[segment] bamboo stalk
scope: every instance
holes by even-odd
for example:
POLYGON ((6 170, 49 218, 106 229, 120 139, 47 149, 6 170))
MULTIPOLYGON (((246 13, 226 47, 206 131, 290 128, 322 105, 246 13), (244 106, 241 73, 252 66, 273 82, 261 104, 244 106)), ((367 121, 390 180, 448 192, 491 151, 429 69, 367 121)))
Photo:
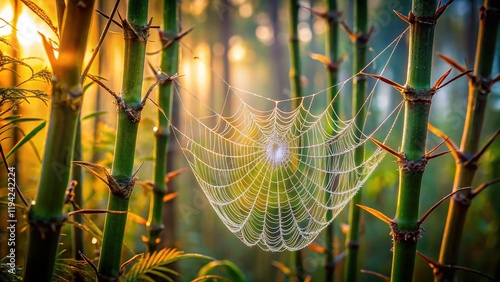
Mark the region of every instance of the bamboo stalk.
MULTIPOLYGON (((123 103, 119 103, 119 108, 115 148, 111 174, 119 187, 111 187, 108 203, 108 210, 121 211, 128 211, 129 198, 132 192, 134 184, 133 168, 138 125, 140 117, 142 84, 145 58, 146 45, 149 29, 147 18, 148 6, 148 1, 130 0, 128 4, 127 19, 123 21, 125 47, 124 68, 122 87, 122 95, 123 103)), ((98 270, 99 281, 109 281, 120 277, 120 263, 122 246, 125 229, 127 214, 112 214, 108 213, 106 217, 101 254, 98 270)))
MULTIPOLYGON (((171 116, 173 97, 173 84, 172 80, 168 80, 160 85, 159 84, 158 105, 164 111, 165 117, 161 111, 157 111, 157 115, 158 129, 155 133, 155 150, 154 175, 153 177, 154 181, 153 208, 151 220, 149 226, 149 238, 148 245, 150 252, 154 251, 160 242, 158 237, 164 228, 162 215, 164 203, 163 198, 166 192, 165 174, 167 167, 167 150, 171 132, 169 125, 169 120, 171 120, 171 116)), ((164 0, 164 12, 163 17, 164 35, 170 39, 175 38, 179 31, 177 11, 177 0, 164 0)), ((178 67, 178 44, 175 43, 162 51, 161 68, 167 75, 172 76, 176 74, 178 67)))
MULTIPOLYGON (((358 263, 360 208, 357 205, 361 203, 362 197, 362 192, 360 189, 350 202, 348 222, 349 226, 349 230, 346 241, 346 258, 344 276, 344 281, 357 281, 359 272, 358 263)), ((368 5, 366 0, 356 0, 354 3, 354 16, 355 20, 354 31, 356 33, 354 45, 354 51, 353 73, 357 73, 365 67, 366 63, 366 59, 368 35, 368 5)), ((354 82, 353 93, 352 115, 356 115, 355 120, 356 127, 361 130, 364 126, 366 111, 362 106, 366 98, 366 86, 367 82, 365 76, 357 75, 354 82)), ((364 162, 365 146, 362 145, 355 149, 355 160, 356 166, 364 162)), ((361 132, 358 132, 356 137, 361 138, 361 132)))
POLYGON ((28 217, 30 225, 28 254, 24 270, 24 281, 51 281, 57 252, 58 242, 61 227, 66 218, 63 209, 66 188, 68 183, 78 118, 82 103, 82 87, 80 78, 94 4, 94 0, 82 0, 80 1, 69 1, 65 11, 64 23, 59 49, 59 56, 53 68, 54 75, 49 123, 45 146, 41 175, 36 197, 36 203, 31 206, 28 217))
MULTIPOLYGON (((328 102, 330 102, 335 98, 336 98, 333 102, 333 108, 337 115, 341 115, 341 101, 339 96, 336 97, 339 88, 336 86, 338 79, 338 70, 337 72, 338 65, 334 63, 338 57, 338 21, 337 0, 327 0, 327 13, 326 18, 328 22, 328 31, 326 35, 326 54, 330 60, 330 64, 327 66, 328 80, 328 102)), ((325 276, 325 281, 334 281, 335 267, 334 258, 335 260, 335 252, 333 243, 334 241, 334 222, 332 221, 326 228, 325 238, 326 236, 325 276)), ((332 220, 332 210, 327 210, 326 219, 328 221, 332 220)), ((333 191, 336 187, 332 187, 333 191)), ((332 115, 336 115, 333 112, 332 115)))
MULTIPOLYGON (((480 18, 479 33, 477 43, 474 73, 469 79, 469 96, 466 116, 460 151, 465 158, 457 161, 453 190, 454 191, 462 187, 468 187, 472 186, 474 177, 478 167, 477 160, 470 161, 478 151, 479 142, 481 134, 488 96, 491 91, 491 75, 495 52, 495 47, 500 15, 500 1, 495 1, 485 0, 484 7, 480 12, 480 18)), ((468 192, 456 194, 450 204, 440 251, 439 262, 444 265, 455 265, 458 261, 458 257, 461 239, 471 198, 471 191, 468 192)), ((448 271, 436 273, 435 281, 453 281, 454 277, 454 269, 449 269, 448 271)))
MULTIPOLYGON (((71 173, 72 173, 71 180, 77 181, 77 186, 74 192, 74 197, 73 201, 78 207, 82 207, 83 191, 83 178, 82 167, 77 165, 73 165, 71 173)), ((84 245, 83 230, 79 228, 74 224, 72 229, 73 235, 72 242, 73 240, 73 258, 77 260, 83 260, 83 258, 79 255, 78 251, 84 252, 84 245)), ((73 161, 82 161, 81 125, 81 121, 79 116, 77 123, 77 127, 76 134, 75 143, 73 151, 73 161)), ((73 216, 73 220, 78 223, 83 224, 83 214, 76 214, 73 216)), ((82 277, 77 274, 75 278, 75 282, 84 281, 82 277)))
POLYGON ((410 27, 409 44, 409 54, 407 80, 403 93, 405 113, 404 118, 404 126, 402 144, 402 158, 398 160, 399 168, 399 189, 396 216, 391 226, 393 239, 393 252, 391 281, 395 282, 402 281, 412 281, 416 251, 417 242, 420 237, 420 228, 418 222, 419 200, 422 178, 427 161, 425 157, 425 150, 427 134, 427 127, 432 97, 435 91, 430 85, 434 31, 436 16, 436 0, 413 0, 409 20, 410 27))
MULTIPOLYGON (((301 68, 299 44, 298 31, 298 25, 299 21, 298 16, 299 7, 299 2, 295 0, 289 0, 289 27, 290 37, 289 41, 290 55, 290 82, 291 94, 293 98, 297 98, 302 97, 302 89, 300 80, 301 74, 301 68)), ((295 271, 299 282, 300 281, 304 281, 306 275, 303 263, 302 250, 293 252, 293 257, 295 265, 295 271)), ((299 104, 299 99, 294 99, 293 104, 294 108, 297 108, 299 104)))

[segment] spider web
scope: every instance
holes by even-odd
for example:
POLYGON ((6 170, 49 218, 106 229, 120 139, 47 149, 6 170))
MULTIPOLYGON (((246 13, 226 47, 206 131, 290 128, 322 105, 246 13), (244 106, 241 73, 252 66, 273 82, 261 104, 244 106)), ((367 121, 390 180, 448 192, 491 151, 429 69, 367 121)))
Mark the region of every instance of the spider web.
MULTIPOLYGON (((326 104, 326 90, 304 97, 294 99, 276 100, 234 87, 224 82, 227 88, 226 97, 231 97, 231 113, 225 115, 209 106, 176 80, 176 92, 179 96, 183 114, 180 127, 171 127, 199 185, 217 214, 228 229, 249 246, 257 245, 267 251, 299 250, 311 243, 318 235, 340 212, 362 186, 385 155, 385 151, 378 147, 366 153, 363 163, 355 163, 355 149, 370 142, 370 138, 389 120, 396 120, 401 104, 396 107, 377 128, 367 133, 366 129, 355 127, 356 112, 353 118, 342 120, 333 108, 333 101, 326 104), (326 216, 330 210, 333 218, 328 220, 326 216)), ((384 52, 389 52, 389 59, 384 64, 383 73, 404 32, 372 60, 371 65, 384 52)), ((375 88, 374 85, 363 106, 369 112, 375 88)), ((339 84, 340 92, 347 83, 353 80, 354 76, 339 84)), ((381 139, 386 141, 394 122, 381 139)))

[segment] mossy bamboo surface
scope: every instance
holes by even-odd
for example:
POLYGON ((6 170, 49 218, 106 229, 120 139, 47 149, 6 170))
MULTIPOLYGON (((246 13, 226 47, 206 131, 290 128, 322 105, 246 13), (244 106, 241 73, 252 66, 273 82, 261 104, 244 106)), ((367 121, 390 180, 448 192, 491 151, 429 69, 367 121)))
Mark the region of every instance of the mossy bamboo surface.
MULTIPOLYGON (((151 221, 149 227, 149 238, 148 245, 150 251, 154 251, 159 243, 159 236, 164 227, 162 215, 164 203, 163 198, 166 192, 165 176, 167 165, 167 151, 171 130, 170 132, 169 122, 171 116, 173 97, 173 83, 170 79, 160 85, 159 84, 158 105, 164 111, 166 118, 161 111, 157 112, 158 129, 155 133, 155 147, 154 180, 154 185, 153 208, 151 221)), ((163 18, 164 34, 169 38, 174 38, 179 33, 179 27, 177 13, 177 0, 164 0, 164 11, 163 18)), ((161 68, 167 75, 172 76, 176 74, 178 67, 178 43, 175 43, 162 51, 161 68)))
MULTIPOLYGON (((290 58, 290 82, 291 94, 293 98, 297 98, 302 97, 301 76, 301 68, 300 53, 298 31, 298 22, 299 24, 298 12, 300 7, 298 1, 294 0, 289 0, 289 30, 290 36, 289 40, 290 58)), ((298 280, 303 281, 306 275, 303 264, 302 250, 293 252, 294 256, 295 270, 298 280)), ((300 99, 295 99, 293 104, 294 108, 298 107, 300 99)))
MULTIPOLYGON (((356 205, 361 203, 362 197, 362 190, 359 190, 350 202, 349 209, 349 214, 348 218, 349 230, 346 241, 346 256, 344 276, 344 281, 357 281, 359 270, 358 266, 359 240, 360 208, 356 205)), ((368 5, 366 0, 356 0, 354 3, 354 31, 357 35, 354 44, 353 73, 357 73, 365 67, 366 63, 366 59, 368 35, 368 5)), ((363 129, 365 120, 366 112, 363 106, 366 96, 366 77, 362 75, 357 75, 354 81, 353 91, 352 114, 355 115, 355 123, 358 129, 363 129)), ((356 166, 364 162, 365 147, 362 145, 355 149, 355 160, 356 166)), ((356 137, 361 138, 361 132, 358 132, 356 137)))
MULTIPOLYGON (((327 10, 326 18, 328 23, 328 31, 326 35, 326 44, 325 48, 327 57, 330 59, 330 63, 327 67, 328 90, 328 102, 333 101, 333 108, 335 112, 332 115, 336 114, 340 116, 341 112, 341 101, 339 96, 336 96, 339 88, 336 86, 338 79, 338 66, 335 62, 338 57, 338 21, 337 0, 327 0, 326 4, 327 10)), ((326 240, 325 275, 325 282, 334 281, 335 267, 334 261, 335 257, 335 252, 333 243, 334 241, 334 222, 326 227, 325 240, 326 240)), ((328 221, 332 220, 332 210, 327 210, 326 219, 328 221)), ((336 188, 332 186, 332 190, 336 188)))
MULTIPOLYGON (((454 191, 460 188, 472 186, 474 177, 478 167, 476 161, 470 161, 478 151, 479 142, 483 125, 484 114, 486 110, 487 99, 491 89, 491 75, 495 52, 495 47, 500 15, 500 1, 485 0, 484 9, 480 11, 480 20, 479 33, 477 43, 474 73, 469 79, 469 93, 467 110, 460 151, 464 157, 457 162, 453 190, 454 191)), ((458 256, 460 247, 460 243, 472 194, 470 190, 467 192, 459 193, 454 196, 450 204, 440 251, 439 262, 444 265, 456 265, 458 261, 458 256)), ((437 274, 435 281, 453 281, 455 272, 451 269, 437 274)))
MULTIPOLYGON (((128 211, 129 200, 134 184, 133 173, 135 150, 140 110, 142 86, 147 36, 149 32, 148 21, 148 1, 140 0, 129 0, 127 11, 127 20, 123 21, 125 49, 122 91, 123 104, 119 105, 118 122, 117 127, 115 148, 111 173, 112 177, 119 185, 118 189, 111 189, 108 202, 108 209, 116 211, 128 211)), ((127 213, 123 214, 107 214, 106 218, 98 270, 99 281, 110 281, 118 278, 120 274, 120 263, 123 239, 126 225, 127 213)))
POLYGON ((66 218, 63 209, 65 194, 69 178, 78 118, 82 103, 82 87, 80 78, 87 41, 91 17, 93 12, 94 0, 81 0, 79 1, 68 1, 65 11, 64 24, 60 37, 59 56, 53 67, 54 74, 48 132, 46 139, 41 174, 36 197, 36 203, 30 207, 28 216, 30 224, 28 253, 24 271, 24 281, 52 281, 52 274, 55 263, 61 227, 66 218))
POLYGON ((392 225, 393 247, 393 254, 391 276, 391 282, 412 281, 414 268, 417 242, 420 237, 420 228, 418 222, 419 200, 422 178, 427 160, 425 154, 428 121, 432 97, 435 91, 430 86, 434 32, 436 17, 436 0, 413 0, 409 19, 410 25, 408 69, 406 86, 403 92, 404 102, 404 126, 402 144, 402 157, 398 160, 399 168, 399 186, 396 216, 392 225))

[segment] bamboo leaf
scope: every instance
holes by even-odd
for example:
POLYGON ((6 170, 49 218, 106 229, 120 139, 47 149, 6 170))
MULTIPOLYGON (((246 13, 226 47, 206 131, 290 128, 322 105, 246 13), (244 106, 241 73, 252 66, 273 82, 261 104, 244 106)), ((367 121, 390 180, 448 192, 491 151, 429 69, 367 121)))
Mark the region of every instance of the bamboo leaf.
POLYGON ((45 127, 46 123, 46 121, 43 121, 41 124, 36 127, 20 140, 9 152, 6 156, 6 158, 8 158, 13 154, 21 147, 27 142, 31 140, 35 135, 45 127))
POLYGON ((99 112, 95 112, 87 115, 81 119, 82 121, 92 118, 100 116, 109 113, 106 111, 97 111, 99 112))

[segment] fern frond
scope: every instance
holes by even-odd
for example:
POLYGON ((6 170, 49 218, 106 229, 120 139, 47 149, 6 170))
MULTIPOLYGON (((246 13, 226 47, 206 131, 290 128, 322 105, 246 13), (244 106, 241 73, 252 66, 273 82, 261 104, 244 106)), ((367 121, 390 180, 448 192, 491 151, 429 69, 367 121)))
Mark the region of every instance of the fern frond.
POLYGON ((165 248, 158 251, 146 254, 137 261, 123 277, 123 281, 154 281, 154 277, 160 277, 169 281, 174 281, 171 277, 180 276, 179 273, 171 269, 168 265, 176 261, 189 258, 195 258, 213 260, 213 258, 204 255, 196 254, 187 254, 174 248, 171 249, 165 248))

